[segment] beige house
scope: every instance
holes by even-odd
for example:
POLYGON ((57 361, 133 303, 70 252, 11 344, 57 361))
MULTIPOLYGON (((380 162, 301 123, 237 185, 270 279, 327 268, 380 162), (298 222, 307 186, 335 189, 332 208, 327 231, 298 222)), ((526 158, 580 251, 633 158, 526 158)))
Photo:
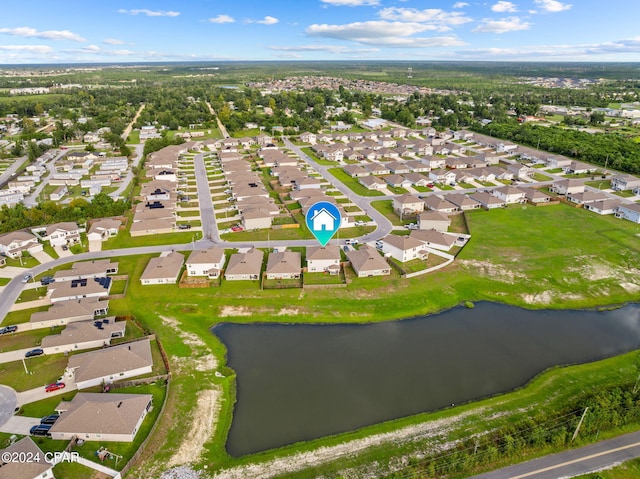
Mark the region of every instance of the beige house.
POLYGON ((266 269, 266 275, 267 279, 296 279, 301 277, 301 254, 298 252, 294 252, 284 251, 286 252, 270 253, 268 257, 266 269))
POLYGON ((492 194, 507 204, 511 204, 522 203, 526 202, 525 191, 517 187, 509 186, 504 186, 491 191, 491 195, 492 194))
POLYGON ((340 262, 341 258, 339 246, 332 244, 328 244, 324 247, 319 246, 307 247, 306 251, 307 271, 310 272, 327 272, 333 275, 338 274, 340 270, 340 262))
POLYGON ((184 262, 184 257, 181 253, 173 251, 169 253, 163 253, 160 257, 151 258, 140 278, 141 284, 144 285, 169 284, 175 284, 177 281, 184 262))
POLYGON ((115 274, 118 270, 118 262, 113 262, 109 259, 104 259, 102 260, 96 260, 74 263, 70 269, 66 270, 59 270, 54 274, 55 282, 62 282, 80 279, 91 279, 101 277, 105 277, 109 274, 115 274))
POLYGON ((89 241, 95 240, 104 241, 108 239, 117 235, 119 231, 121 224, 120 220, 102 219, 104 220, 95 221, 90 227, 87 234, 87 237, 89 241))
POLYGON ((260 208, 256 208, 245 211, 242 216, 242 223, 245 230, 262 229, 266 228, 270 228, 272 224, 272 215, 270 211, 266 209, 260 208))
POLYGON ((70 402, 63 401, 55 409, 61 416, 51 428, 50 433, 53 440, 69 440, 75 437, 88 441, 95 441, 132 442, 140 428, 144 419, 152 407, 152 394, 126 394, 78 393, 70 402))
MULTIPOLYGON (((76 244, 80 242, 80 233, 81 231, 78 225, 74 222, 63 222, 47 226, 44 229, 44 236, 42 237, 43 241, 48 241, 51 246, 59 246, 71 244, 76 244)), ((38 231, 43 231, 43 229, 39 229, 38 231)))
POLYGON ((428 257, 428 253, 424 247, 424 243, 410 236, 400 236, 391 234, 382 239, 382 250, 385 255, 389 255, 400 262, 405 262, 417 259, 425 259, 428 257))
POLYGON ((425 207, 425 204, 423 200, 413 195, 406 194, 398 197, 394 197, 393 202, 393 208, 396 213, 401 214, 417 214, 424 211, 425 207))
POLYGON ((430 195, 425 201, 425 205, 429 210, 442 212, 445 213, 450 213, 458 211, 458 207, 444 198, 437 195, 430 195))
POLYGON ((15 259, 21 256, 25 250, 30 253, 42 251, 42 246, 38 241, 37 237, 24 231, 16 231, 0 235, 0 253, 11 258, 15 259))
POLYGON ((20 325, 20 329, 39 329, 65 325, 77 321, 91 320, 98 316, 102 316, 108 314, 109 306, 109 301, 96 298, 84 298, 79 300, 55 302, 47 311, 36 312, 31 315, 29 323, 20 325))
POLYGON ((436 211, 425 211, 418 216, 417 225, 418 229, 425 230, 433 229, 438 231, 445 232, 447 231, 451 224, 451 220, 446 214, 436 211))
POLYGON ((67 281, 54 282, 49 284, 47 288, 47 295, 52 303, 63 301, 77 300, 87 298, 104 298, 108 297, 112 281, 111 278, 103 277, 96 278, 74 279, 67 281))
POLYGON ((413 238, 423 243, 423 245, 436 249, 444 251, 448 251, 457 243, 457 235, 454 235, 434 230, 413 230, 409 237, 413 238))
POLYGON ((245 253, 236 253, 231 255, 225 273, 225 280, 256 280, 260 279, 260 275, 262 268, 264 253, 260 250, 253 248, 245 253))
POLYGON ((83 321, 71 323, 59 334, 47 336, 42 339, 41 346, 45 354, 66 353, 77 350, 97 348, 110 345, 113 338, 117 338, 124 337, 126 329, 126 321, 115 322, 115 317, 111 317, 95 321, 83 321))
POLYGON ((128 378, 150 373, 153 365, 150 342, 147 338, 142 340, 75 355, 69 357, 67 370, 72 371, 78 389, 83 389, 98 385, 111 383, 128 378))
POLYGON ((474 192, 468 196, 479 203, 486 209, 491 209, 504 207, 506 206, 506 202, 498 197, 486 192, 474 192))
POLYGON ((574 194, 577 193, 584 192, 585 189, 584 182, 577 179, 566 179, 555 182, 551 187, 550 190, 560 195, 574 194))
POLYGON ((368 245, 364 245, 358 250, 351 250, 346 253, 353 269, 358 277, 368 277, 384 275, 389 275, 391 271, 390 265, 382 258, 376 249, 368 245))
POLYGON ((0 469, 0 479, 54 479, 53 470, 53 464, 47 461, 44 453, 34 442, 30 437, 25 437, 5 449, 0 450, 0 456, 4 458, 4 456, 22 458, 31 458, 34 460, 26 461, 7 461, 3 460, 0 469))
POLYGON ((186 265, 187 274, 190 276, 205 276, 211 278, 218 278, 222 272, 226 261, 225 250, 222 248, 213 247, 203 250, 195 250, 191 252, 187 260, 186 265))

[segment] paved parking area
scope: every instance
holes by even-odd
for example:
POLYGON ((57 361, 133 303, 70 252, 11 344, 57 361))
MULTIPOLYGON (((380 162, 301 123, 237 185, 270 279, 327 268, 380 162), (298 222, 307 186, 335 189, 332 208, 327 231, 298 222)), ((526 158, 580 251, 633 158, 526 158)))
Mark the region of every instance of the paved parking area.
MULTIPOLYGON (((0 432, 7 433, 25 435, 29 435, 30 428, 35 425, 39 424, 41 418, 35 418, 19 416, 12 416, 9 420, 0 427, 0 432)), ((55 411, 51 411, 52 414, 55 411)))
POLYGON ((9 387, 4 385, 0 385, 0 424, 5 424, 13 415, 15 411, 17 404, 17 395, 16 391, 9 387))

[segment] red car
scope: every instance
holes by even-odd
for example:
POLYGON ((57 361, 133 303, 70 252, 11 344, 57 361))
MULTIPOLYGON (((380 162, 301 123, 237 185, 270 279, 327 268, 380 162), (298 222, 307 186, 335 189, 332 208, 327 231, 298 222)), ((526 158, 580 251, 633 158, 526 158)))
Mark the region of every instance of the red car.
POLYGON ((232 226, 230 231, 237 232, 243 231, 243 227, 239 226, 232 226))
POLYGON ((65 383, 61 382, 58 382, 47 385, 45 388, 45 392, 51 392, 59 390, 65 388, 65 383))

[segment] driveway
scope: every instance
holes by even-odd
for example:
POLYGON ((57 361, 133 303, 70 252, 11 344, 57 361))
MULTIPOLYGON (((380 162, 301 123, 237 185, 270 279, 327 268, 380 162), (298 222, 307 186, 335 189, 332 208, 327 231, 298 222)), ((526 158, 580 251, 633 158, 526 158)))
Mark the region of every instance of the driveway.
POLYGON ((63 250, 61 246, 55 246, 54 249, 60 258, 64 258, 73 256, 73 254, 69 249, 63 250))
POLYGON ((35 418, 19 416, 12 416, 2 425, 0 427, 0 432, 7 433, 23 435, 29 436, 31 427, 35 425, 40 424, 40 418, 35 418))
POLYGON ((102 249, 102 241, 100 240, 89 240, 89 252, 101 251, 102 249))
POLYGON ((40 252, 35 252, 31 253, 33 257, 37 260, 42 264, 50 262, 54 260, 50 255, 43 251, 38 251, 40 252))
POLYGON ((0 425, 5 424, 13 415, 15 411, 17 404, 17 395, 16 391, 9 387, 4 385, 0 385, 0 425))
POLYGON ((30 390, 15 393, 17 398, 17 404, 21 406, 27 404, 39 401, 48 398, 62 395, 70 391, 73 391, 77 389, 73 374, 69 375, 65 374, 61 381, 65 383, 65 388, 55 391, 46 393, 44 385, 30 390))
POLYGON ((12 266, 6 266, 0 269, 0 278, 12 278, 24 275, 29 268, 16 267, 12 266))

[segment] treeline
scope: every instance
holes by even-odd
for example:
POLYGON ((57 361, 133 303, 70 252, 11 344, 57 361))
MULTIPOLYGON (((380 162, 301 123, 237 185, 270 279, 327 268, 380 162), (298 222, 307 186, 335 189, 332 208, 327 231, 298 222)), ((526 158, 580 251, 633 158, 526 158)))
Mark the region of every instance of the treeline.
POLYGON ((22 229, 68 221, 74 221, 81 224, 90 219, 117 216, 123 215, 131 206, 130 202, 126 200, 114 201, 108 194, 98 193, 91 202, 81 198, 74 199, 66 206, 53 201, 46 201, 32 208, 28 208, 21 204, 11 207, 5 205, 0 208, 0 233, 6 233, 22 229))
POLYGON ((497 429, 483 436, 470 437, 457 443, 456 447, 439 453, 418 459, 408 459, 407 467, 384 477, 391 479, 412 477, 431 478, 457 477, 463 473, 467 476, 489 465, 495 464, 502 460, 520 458, 548 448, 560 449, 569 444, 584 410, 589 407, 577 439, 576 444, 588 443, 600 433, 638 422, 640 418, 640 402, 635 392, 630 388, 617 388, 601 391, 553 415, 538 415, 517 423, 497 429))
POLYGON ((635 174, 640 174, 640 144, 624 136, 613 134, 592 134, 584 132, 556 127, 545 127, 528 124, 521 125, 514 122, 496 124, 492 123, 486 126, 475 124, 471 129, 477 132, 532 147, 538 147, 542 150, 567 156, 601 166, 606 166, 624 172, 635 174))

